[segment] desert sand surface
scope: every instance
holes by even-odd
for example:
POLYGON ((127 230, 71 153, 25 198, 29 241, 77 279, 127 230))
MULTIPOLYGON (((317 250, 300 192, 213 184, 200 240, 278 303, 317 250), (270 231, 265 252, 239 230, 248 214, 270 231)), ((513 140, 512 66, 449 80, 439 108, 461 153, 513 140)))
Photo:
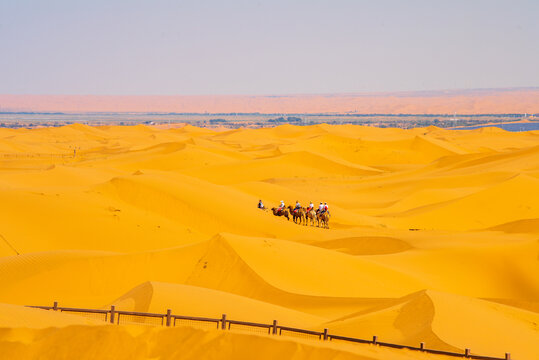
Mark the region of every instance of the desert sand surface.
POLYGON ((374 334, 382 341, 415 346, 424 341, 429 348, 460 352, 469 347, 474 354, 501 357, 508 352, 517 360, 539 359, 539 135, 537 131, 513 133, 494 128, 465 131, 445 130, 434 127, 407 130, 346 125, 282 126, 273 128, 218 131, 187 126, 175 129, 111 126, 92 127, 77 124, 58 128, 0 129, 0 359, 197 359, 206 358, 263 359, 443 359, 448 357, 404 350, 186 327, 169 328, 128 325, 115 326, 73 315, 28 308, 23 305, 50 305, 57 300, 61 306, 99 308, 114 306, 121 310, 162 313, 169 309, 178 314, 213 317, 226 313, 230 319, 269 323, 276 318, 280 324, 319 331, 327 327, 334 334, 370 339, 374 334), (283 199, 286 204, 328 201, 332 217, 328 229, 299 225, 256 208, 259 198, 270 208, 283 199))
POLYGON ((297 95, 255 95, 251 96, 239 95, 164 96, 64 95, 0 95, 0 111, 65 112, 79 113, 84 112, 157 112, 166 113, 170 112, 183 113, 258 113, 275 114, 292 113, 299 114, 328 113, 389 114, 482 114, 510 114, 539 113, 539 88, 492 89, 399 92, 380 93, 297 95))

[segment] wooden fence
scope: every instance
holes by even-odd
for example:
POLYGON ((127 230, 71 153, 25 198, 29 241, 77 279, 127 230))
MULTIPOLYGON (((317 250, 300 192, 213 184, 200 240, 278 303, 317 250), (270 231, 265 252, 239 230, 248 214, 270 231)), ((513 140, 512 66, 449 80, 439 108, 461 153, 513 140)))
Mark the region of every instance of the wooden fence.
POLYGON ((117 310, 112 305, 109 310, 60 307, 56 301, 53 306, 27 306, 33 308, 63 312, 99 320, 113 324, 130 324, 173 327, 185 325, 199 327, 227 330, 236 330, 261 333, 271 335, 291 336, 315 339, 325 341, 341 341, 351 343, 368 344, 398 349, 405 349, 434 354, 482 360, 511 360, 511 354, 506 352, 504 358, 494 357, 472 354, 470 349, 465 349, 464 353, 451 352, 426 348, 423 342, 417 347, 377 341, 379 337, 375 336, 370 340, 330 334, 326 328, 321 332, 278 325, 278 320, 273 320, 273 324, 267 324, 234 320, 227 319, 226 313, 220 318, 212 318, 177 315, 173 314, 169 308, 165 314, 125 311, 117 310))

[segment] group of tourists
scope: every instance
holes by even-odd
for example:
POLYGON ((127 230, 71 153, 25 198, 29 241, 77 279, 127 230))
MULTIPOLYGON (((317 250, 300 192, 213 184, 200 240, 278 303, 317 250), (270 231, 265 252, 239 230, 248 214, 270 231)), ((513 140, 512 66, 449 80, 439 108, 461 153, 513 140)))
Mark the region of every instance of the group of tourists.
MULTIPOLYGON (((328 211, 328 206, 327 202, 322 203, 321 201, 320 203, 317 209, 316 208, 316 213, 324 213, 328 211)), ((279 212, 283 211, 286 207, 286 206, 283 200, 280 200, 280 205, 276 208, 278 213, 279 212)), ((295 206, 293 210, 295 212, 302 208, 301 205, 297 199, 295 206)), ((305 209, 307 212, 314 209, 314 206, 312 200, 309 204, 309 206, 305 209)), ((266 209, 262 201, 263 200, 259 200, 258 207, 260 209, 266 209)))
MULTIPOLYGON (((318 227, 321 223, 324 227, 328 228, 328 226, 330 215, 327 202, 321 203, 316 209, 312 201, 310 201, 308 207, 303 208, 298 200, 296 201, 295 206, 286 206, 283 200, 281 200, 279 206, 271 209, 275 216, 285 216, 288 220, 290 214, 293 218, 294 222, 299 224, 308 225, 309 221, 313 226, 316 220, 318 224, 318 227)), ((260 209, 266 210, 262 200, 259 200, 258 207, 260 209)))
MULTIPOLYGON (((315 211, 317 212, 315 213, 324 213, 328 211, 328 207, 327 202, 322 203, 321 201, 318 207, 315 211)), ((293 210, 295 212, 302 208, 301 205, 297 199, 296 202, 295 206, 293 210)), ((309 206, 305 209, 307 212, 314 209, 314 206, 312 201, 310 201, 309 206)), ((285 203, 281 200, 278 210, 281 210, 285 208, 285 203)))

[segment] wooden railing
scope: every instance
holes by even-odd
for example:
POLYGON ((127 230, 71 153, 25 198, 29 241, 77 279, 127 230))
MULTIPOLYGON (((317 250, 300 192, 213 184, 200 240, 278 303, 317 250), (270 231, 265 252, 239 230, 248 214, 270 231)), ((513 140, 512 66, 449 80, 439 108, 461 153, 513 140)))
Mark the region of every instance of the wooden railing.
POLYGON ((278 320, 273 320, 273 324, 268 324, 227 319, 224 313, 221 318, 212 318, 178 315, 174 315, 169 308, 166 314, 162 314, 116 310, 114 305, 109 309, 90 309, 63 307, 59 307, 56 301, 53 306, 27 306, 33 308, 64 312, 92 318, 115 324, 132 324, 169 327, 180 326, 182 322, 187 322, 191 326, 202 326, 209 328, 228 330, 245 330, 253 332, 260 332, 272 335, 292 336, 316 339, 324 341, 342 341, 352 343, 370 344, 390 348, 411 350, 434 354, 482 360, 511 360, 511 354, 506 352, 504 358, 494 357, 472 354, 470 349, 465 349, 464 353, 460 353, 426 348, 423 342, 417 347, 377 341, 379 337, 375 336, 370 340, 330 334, 326 328, 321 332, 278 325, 278 320))

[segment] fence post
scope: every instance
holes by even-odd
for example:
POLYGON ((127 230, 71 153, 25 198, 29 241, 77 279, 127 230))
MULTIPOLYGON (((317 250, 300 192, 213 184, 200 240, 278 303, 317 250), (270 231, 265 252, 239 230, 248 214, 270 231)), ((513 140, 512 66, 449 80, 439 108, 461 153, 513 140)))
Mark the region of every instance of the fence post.
POLYGON ((328 340, 328 329, 326 328, 324 328, 323 334, 323 338, 324 342, 326 340, 328 340))
POLYGON ((425 343, 423 342, 421 342, 420 345, 420 350, 423 351, 424 351, 425 347, 425 343))
POLYGON ((58 310, 58 302, 56 301, 54 301, 53 306, 53 310, 56 311, 58 310))
POLYGON ((511 360, 511 354, 509 353, 505 353, 505 360, 511 360))
POLYGON ((470 350, 471 349, 467 348, 466 347, 464 356, 466 357, 470 357, 470 350))
POLYGON ((111 305, 110 314, 110 323, 113 324, 114 324, 115 316, 115 306, 113 305, 111 305))
POLYGON ((226 328, 226 314, 222 314, 221 325, 222 330, 225 330, 226 328))
POLYGON ((166 320, 166 326, 169 327, 171 326, 171 309, 167 309, 166 320))
POLYGON ((277 320, 273 320, 272 330, 272 334, 274 335, 277 334, 277 320))
POLYGON ((372 339, 373 344, 376 344, 377 342, 377 336, 375 336, 377 335, 373 336, 373 341, 372 339))

